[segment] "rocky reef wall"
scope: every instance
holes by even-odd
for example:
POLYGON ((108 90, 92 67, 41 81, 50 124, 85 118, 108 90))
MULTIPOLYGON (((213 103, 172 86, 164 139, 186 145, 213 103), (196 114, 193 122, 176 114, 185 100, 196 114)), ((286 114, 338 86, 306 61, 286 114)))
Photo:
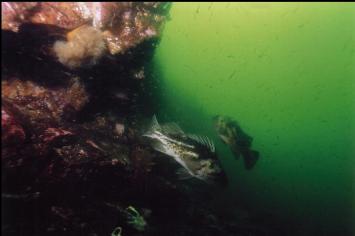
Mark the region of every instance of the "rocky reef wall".
POLYGON ((251 232, 265 236, 265 229, 252 227, 242 219, 237 223, 231 221, 225 209, 218 213, 208 206, 208 202, 220 200, 217 193, 221 190, 202 185, 198 187, 176 181, 170 162, 165 157, 151 149, 141 138, 143 120, 150 118, 156 109, 154 102, 150 100, 154 82, 149 70, 152 57, 162 35, 164 24, 168 19, 171 3, 157 2, 81 2, 2 2, 2 79, 1 84, 2 108, 2 201, 3 209, 2 234, 10 235, 128 235, 247 235, 251 232))

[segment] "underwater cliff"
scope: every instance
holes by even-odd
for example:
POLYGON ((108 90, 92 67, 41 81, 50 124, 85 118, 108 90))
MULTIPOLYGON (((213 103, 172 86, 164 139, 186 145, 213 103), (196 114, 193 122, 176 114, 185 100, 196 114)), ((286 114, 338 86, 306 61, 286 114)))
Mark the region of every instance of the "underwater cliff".
POLYGON ((1 88, 2 168, 2 234, 7 235, 133 235, 202 235, 258 236, 263 235, 354 235, 355 187, 355 110, 354 99, 355 5, 350 3, 211 3, 125 2, 2 2, 2 84, 1 88))

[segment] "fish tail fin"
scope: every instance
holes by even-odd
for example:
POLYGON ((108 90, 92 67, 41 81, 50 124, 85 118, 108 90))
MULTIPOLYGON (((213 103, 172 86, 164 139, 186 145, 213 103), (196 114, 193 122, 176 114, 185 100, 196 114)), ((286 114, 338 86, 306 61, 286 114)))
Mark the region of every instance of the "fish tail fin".
POLYGON ((257 161, 259 158, 259 152, 253 150, 249 150, 251 151, 248 151, 247 155, 244 156, 244 165, 247 170, 248 170, 252 169, 255 165, 257 161))
POLYGON ((154 132, 161 129, 161 128, 158 122, 155 114, 154 114, 151 121, 150 125, 148 129, 143 135, 143 136, 150 137, 152 136, 154 132))

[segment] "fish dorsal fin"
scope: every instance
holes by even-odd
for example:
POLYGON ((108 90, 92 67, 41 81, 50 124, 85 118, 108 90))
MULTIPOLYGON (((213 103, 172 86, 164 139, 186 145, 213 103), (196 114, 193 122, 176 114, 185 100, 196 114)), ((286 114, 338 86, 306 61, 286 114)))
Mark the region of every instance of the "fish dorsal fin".
POLYGON ((215 147, 213 142, 206 136, 200 136, 193 134, 188 134, 188 137, 203 145, 208 147, 211 152, 215 152, 215 147))
POLYGON ((156 117, 155 113, 152 118, 150 129, 153 130, 159 130, 161 129, 156 117))
POLYGON ((152 118, 151 122, 148 129, 147 130, 143 135, 144 136, 150 137, 157 131, 161 131, 161 128, 157 120, 156 116, 155 114, 152 118))
POLYGON ((184 134, 184 132, 178 124, 174 122, 169 122, 171 123, 167 123, 163 125, 162 124, 162 129, 163 129, 165 133, 174 134, 184 134))

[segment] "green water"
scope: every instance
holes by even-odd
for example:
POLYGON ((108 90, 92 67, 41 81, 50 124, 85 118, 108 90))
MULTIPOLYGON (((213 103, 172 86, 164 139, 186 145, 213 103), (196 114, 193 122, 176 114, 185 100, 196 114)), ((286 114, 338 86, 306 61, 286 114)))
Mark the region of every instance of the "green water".
POLYGON ((220 159, 230 178, 230 197, 238 199, 254 211, 266 211, 295 223, 301 235, 349 235, 354 232, 355 184, 355 85, 355 3, 174 3, 171 10, 171 20, 166 25, 163 37, 154 60, 161 73, 161 80, 163 104, 159 116, 178 121, 187 131, 210 135, 215 141, 220 159), (234 117, 254 139, 253 147, 261 153, 261 158, 254 169, 250 171, 244 170, 241 160, 235 160, 227 147, 219 141, 212 127, 212 116, 218 114, 234 117))

